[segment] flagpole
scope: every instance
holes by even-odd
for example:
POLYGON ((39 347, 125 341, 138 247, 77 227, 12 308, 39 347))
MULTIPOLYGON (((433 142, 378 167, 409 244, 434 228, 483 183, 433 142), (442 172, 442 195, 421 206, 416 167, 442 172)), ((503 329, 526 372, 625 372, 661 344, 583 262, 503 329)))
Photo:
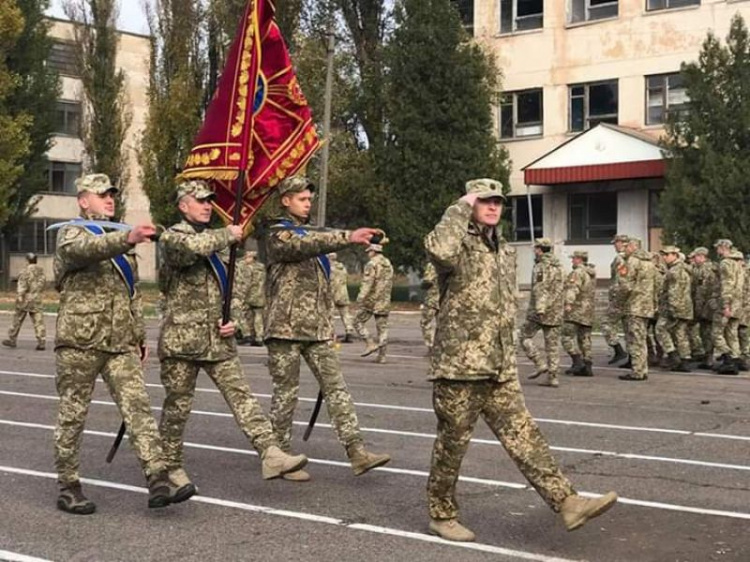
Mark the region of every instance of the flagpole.
MULTIPOLYGON (((239 242, 231 245, 227 275, 228 277, 226 291, 224 298, 222 318, 222 324, 227 324, 231 318, 231 307, 236 265, 239 242)), ((243 197, 246 174, 244 167, 239 172, 235 193, 235 205, 233 215, 233 225, 239 225, 241 218, 241 212, 243 204, 243 197)))

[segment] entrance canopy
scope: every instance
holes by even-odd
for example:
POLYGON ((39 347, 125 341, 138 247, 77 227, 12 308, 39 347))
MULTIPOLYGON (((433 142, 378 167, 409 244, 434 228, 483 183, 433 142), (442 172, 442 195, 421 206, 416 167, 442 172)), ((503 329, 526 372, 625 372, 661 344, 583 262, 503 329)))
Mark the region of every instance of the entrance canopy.
POLYGON ((548 185, 643 178, 656 178, 665 176, 665 157, 656 140, 638 130, 602 123, 579 134, 523 168, 526 185, 548 185))

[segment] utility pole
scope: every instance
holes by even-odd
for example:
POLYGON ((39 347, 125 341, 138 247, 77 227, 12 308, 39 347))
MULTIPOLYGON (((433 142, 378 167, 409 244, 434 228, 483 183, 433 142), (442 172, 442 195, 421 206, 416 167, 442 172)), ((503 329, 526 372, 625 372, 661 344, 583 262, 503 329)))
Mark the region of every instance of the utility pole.
POLYGON ((328 178, 331 118, 335 41, 335 15, 332 0, 329 0, 328 9, 327 38, 327 67, 324 102, 323 131, 323 144, 321 154, 321 163, 318 202, 317 225, 323 227, 326 221, 326 213, 328 178))

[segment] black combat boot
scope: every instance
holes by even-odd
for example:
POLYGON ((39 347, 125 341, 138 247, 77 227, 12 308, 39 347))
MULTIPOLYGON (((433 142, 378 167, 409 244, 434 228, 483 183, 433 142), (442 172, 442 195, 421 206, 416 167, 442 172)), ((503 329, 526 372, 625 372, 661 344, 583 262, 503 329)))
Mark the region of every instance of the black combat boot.
POLYGON ((735 358, 733 358, 728 354, 724 354, 722 363, 718 366, 717 373, 724 375, 735 375, 739 374, 739 370, 735 358))
POLYGON ((661 364, 662 368, 672 371, 674 371, 680 363, 680 358, 678 353, 675 349, 674 351, 668 353, 661 364))
POLYGON ((583 368, 582 356, 579 354, 571 354, 572 364, 570 368, 565 371, 565 375, 574 375, 577 370, 583 368))
POLYGON ((589 361, 584 361, 581 369, 573 373, 575 376, 586 377, 592 377, 593 375, 592 367, 592 363, 589 359, 589 361))
POLYGON ((611 346, 614 351, 614 356, 609 360, 608 364, 612 365, 617 363, 622 360, 627 358, 628 356, 622 346, 618 343, 613 346, 611 346))
POLYGON ((750 369, 748 365, 747 361, 745 357, 741 357, 736 359, 735 358, 735 363, 738 369, 738 371, 742 372, 746 372, 750 369))
POLYGON ((670 370, 674 372, 678 372, 687 373, 692 372, 688 363, 687 359, 683 359, 678 356, 677 364, 670 370))

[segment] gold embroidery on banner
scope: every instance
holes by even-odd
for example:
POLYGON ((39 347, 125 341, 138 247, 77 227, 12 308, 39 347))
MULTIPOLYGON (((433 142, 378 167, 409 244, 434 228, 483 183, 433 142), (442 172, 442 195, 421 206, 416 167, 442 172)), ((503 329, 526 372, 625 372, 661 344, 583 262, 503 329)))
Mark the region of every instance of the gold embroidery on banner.
POLYGON ((250 17, 246 29, 240 61, 240 73, 238 77, 239 84, 236 103, 237 110, 231 130, 231 136, 235 138, 241 136, 244 130, 248 108, 250 85, 250 72, 252 65, 253 42, 254 32, 255 6, 251 4, 250 11, 250 17))

